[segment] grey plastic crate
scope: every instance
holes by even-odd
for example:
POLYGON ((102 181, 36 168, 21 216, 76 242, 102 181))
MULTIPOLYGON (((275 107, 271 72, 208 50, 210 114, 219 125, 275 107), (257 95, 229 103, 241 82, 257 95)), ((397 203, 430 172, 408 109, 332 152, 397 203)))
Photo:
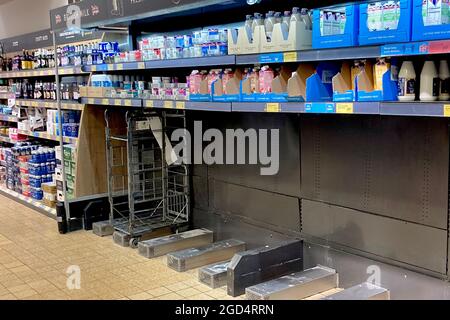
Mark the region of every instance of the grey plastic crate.
POLYGON ((222 287, 227 285, 227 269, 231 261, 229 260, 216 263, 212 264, 199 269, 198 278, 200 282, 214 289, 222 287))
POLYGON ((247 288, 246 289, 246 298, 249 300, 300 300, 338 287, 338 275, 334 269, 321 266, 318 266, 313 268, 291 274, 266 282, 247 288))
POLYGON ((149 240, 140 242, 138 245, 138 250, 139 254, 147 258, 152 258, 160 256, 185 249, 207 245, 213 242, 213 232, 206 229, 198 229, 190 231, 149 240))
POLYGON ((231 239, 213 243, 209 245, 196 248, 188 249, 172 253, 167 255, 167 262, 169 267, 177 271, 182 272, 224 260, 230 259, 237 253, 245 250, 246 246, 245 242, 235 239, 231 239))

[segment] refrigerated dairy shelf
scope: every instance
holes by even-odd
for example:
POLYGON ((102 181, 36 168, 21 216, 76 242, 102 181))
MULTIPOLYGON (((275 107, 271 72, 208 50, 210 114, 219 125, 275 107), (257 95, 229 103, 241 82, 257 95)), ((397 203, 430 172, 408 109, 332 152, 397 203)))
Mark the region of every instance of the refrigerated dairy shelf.
POLYGON ((28 197, 26 197, 12 190, 10 190, 5 187, 0 187, 0 194, 12 198, 33 209, 37 210, 46 215, 54 219, 56 219, 56 209, 48 207, 41 202, 28 197))
POLYGON ((128 62, 112 64, 88 65, 81 68, 83 72, 100 72, 155 69, 176 68, 243 65, 255 65, 270 63, 309 62, 321 61, 363 59, 393 56, 407 56, 437 54, 444 54, 450 52, 448 40, 438 40, 436 41, 428 41, 404 43, 398 43, 383 45, 365 46, 349 47, 329 49, 316 49, 297 51, 234 55, 174 59, 133 62, 128 62))
MULTIPOLYGON (((42 100, 24 99, 16 99, 16 104, 21 106, 34 107, 46 108, 53 109, 57 109, 59 104, 55 101, 42 100)), ((61 109, 68 110, 76 110, 80 111, 83 110, 84 106, 83 104, 79 103, 76 101, 70 101, 64 102, 65 101, 61 102, 61 109)))
MULTIPOLYGON (((18 133, 24 135, 36 138, 38 138, 55 141, 60 141, 60 137, 55 135, 52 135, 45 132, 35 132, 22 130, 18 130, 18 133)), ((72 144, 76 144, 78 140, 77 138, 67 137, 63 137, 63 142, 72 144)))

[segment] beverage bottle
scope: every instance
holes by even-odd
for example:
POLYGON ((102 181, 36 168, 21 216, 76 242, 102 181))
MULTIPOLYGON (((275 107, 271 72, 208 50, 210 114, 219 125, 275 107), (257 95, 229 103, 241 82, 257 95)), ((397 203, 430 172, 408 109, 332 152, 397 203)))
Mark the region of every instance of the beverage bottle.
POLYGON ((289 31, 291 19, 291 12, 289 11, 285 11, 282 19, 282 24, 286 25, 288 31, 289 31))
POLYGON ((420 78, 420 101, 436 101, 439 93, 439 80, 438 75, 434 61, 426 61, 423 67, 420 78))
POLYGON ((246 15, 246 20, 244 26, 247 30, 252 30, 253 22, 253 17, 250 15, 246 15))
POLYGON ((441 60, 439 66, 439 77, 440 81, 439 88, 439 95, 438 99, 441 101, 446 101, 450 99, 450 75, 449 71, 448 62, 445 60, 441 60))
POLYGON ((266 15, 266 18, 264 23, 266 32, 267 39, 269 42, 272 38, 273 29, 276 21, 273 11, 269 11, 266 15))
POLYGON ((263 15, 259 13, 255 13, 252 26, 252 34, 254 35, 256 27, 262 25, 264 25, 264 21, 262 16, 263 15))
POLYGON ((291 20, 292 21, 302 21, 300 13, 300 8, 298 7, 294 7, 292 11, 291 20))
POLYGON ((300 16, 302 20, 305 24, 307 29, 310 30, 312 30, 312 23, 311 18, 309 14, 308 9, 304 8, 302 8, 300 14, 300 16))
POLYGON ((281 12, 277 12, 274 14, 275 22, 276 23, 281 23, 282 21, 282 16, 281 12))

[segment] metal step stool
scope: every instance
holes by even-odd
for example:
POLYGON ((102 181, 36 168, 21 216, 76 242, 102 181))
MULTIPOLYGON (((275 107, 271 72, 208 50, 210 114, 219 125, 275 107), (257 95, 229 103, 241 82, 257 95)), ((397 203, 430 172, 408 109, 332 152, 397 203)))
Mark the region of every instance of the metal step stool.
POLYGON ((338 287, 338 275, 335 270, 322 266, 318 266, 313 268, 291 274, 266 282, 247 288, 246 289, 246 296, 247 300, 300 300, 338 287))
POLYGON ((344 290, 342 291, 326 297, 320 300, 390 300, 390 292, 386 289, 366 282, 344 290))
POLYGON ((230 259, 237 253, 245 250, 246 246, 246 243, 235 239, 231 239, 213 243, 206 246, 188 249, 168 254, 167 257, 167 263, 169 267, 177 271, 182 272, 213 263, 230 259))
POLYGON ((213 289, 219 288, 227 285, 227 269, 231 261, 227 260, 222 262, 212 264, 199 269, 198 278, 201 283, 206 285, 213 289))
POLYGON ((160 256, 185 249, 211 244, 213 241, 213 232, 206 229, 198 229, 190 231, 149 240, 140 242, 138 245, 138 250, 139 254, 147 258, 152 258, 160 256))

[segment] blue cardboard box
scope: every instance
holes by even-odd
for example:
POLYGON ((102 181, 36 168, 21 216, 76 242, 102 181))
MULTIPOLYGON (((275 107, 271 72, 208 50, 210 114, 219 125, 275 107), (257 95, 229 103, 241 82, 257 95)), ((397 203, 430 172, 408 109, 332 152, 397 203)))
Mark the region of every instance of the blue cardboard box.
POLYGON ((359 6, 356 4, 350 4, 348 5, 337 6, 315 9, 313 12, 313 29, 312 46, 314 49, 329 48, 354 46, 358 45, 359 11, 359 6))
POLYGON ((437 0, 414 0, 413 5, 413 22, 412 41, 450 39, 450 25, 449 4, 447 1, 437 0))
POLYGON ((363 45, 380 44, 396 42, 409 42, 411 39, 412 15, 412 0, 391 0, 389 1, 371 1, 367 3, 360 4, 359 11, 360 16, 359 23, 359 44, 363 45))

